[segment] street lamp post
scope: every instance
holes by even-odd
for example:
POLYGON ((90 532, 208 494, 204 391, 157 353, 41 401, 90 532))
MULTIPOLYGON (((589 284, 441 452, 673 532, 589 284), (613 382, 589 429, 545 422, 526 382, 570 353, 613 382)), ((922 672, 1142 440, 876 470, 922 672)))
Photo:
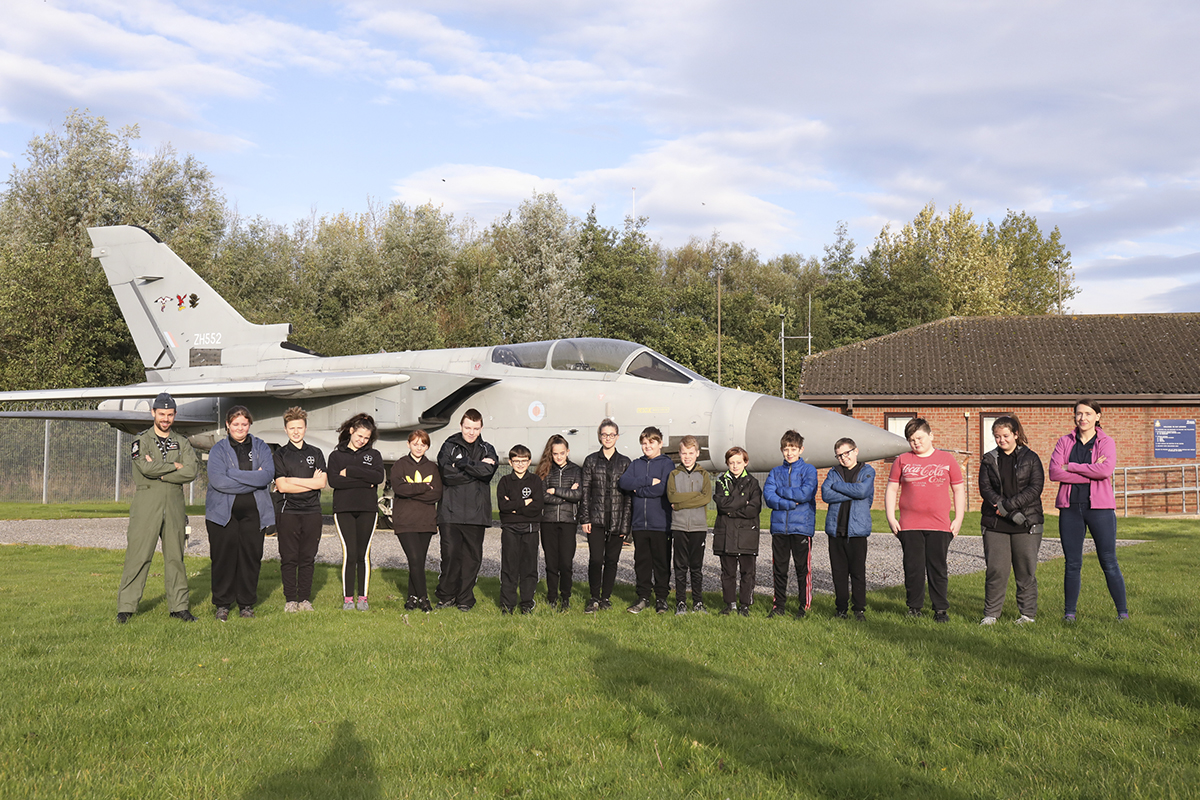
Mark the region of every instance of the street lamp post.
POLYGON ((723 274, 725 270, 725 266, 723 262, 718 259, 716 264, 717 282, 717 349, 718 385, 722 383, 721 356, 722 330, 722 290, 723 274))
POLYGON ((785 317, 785 313, 780 313, 781 374, 781 398, 786 398, 786 361, 785 342, 789 339, 808 339, 808 355, 811 355, 812 336, 811 333, 811 292, 808 296, 809 308, 808 331, 807 335, 786 336, 784 327, 785 317))

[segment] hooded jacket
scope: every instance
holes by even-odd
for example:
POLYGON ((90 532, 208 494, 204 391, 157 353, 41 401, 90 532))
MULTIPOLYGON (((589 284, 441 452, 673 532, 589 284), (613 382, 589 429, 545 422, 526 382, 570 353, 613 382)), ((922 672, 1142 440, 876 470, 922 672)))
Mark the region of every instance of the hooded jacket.
POLYGON ((669 531, 671 527, 671 507, 666 495, 668 478, 675 465, 670 457, 661 454, 652 459, 644 455, 633 461, 628 469, 622 474, 619 483, 621 489, 633 494, 632 507, 632 530, 657 531, 669 531), (659 483, 653 484, 654 479, 658 479, 659 483))
POLYGON ((815 497, 817 489, 817 470, 801 458, 792 464, 785 463, 771 470, 763 488, 763 499, 771 509, 770 530, 773 535, 796 534, 812 537, 815 533, 815 497))
POLYGON ((436 459, 443 481, 443 494, 438 515, 439 524, 479 525, 488 526, 492 524, 491 481, 498 467, 498 458, 494 447, 480 437, 468 444, 460 432, 450 436, 443 444, 436 459), (491 459, 491 464, 485 463, 483 459, 491 459))
POLYGON ((760 530, 759 521, 762 505, 762 491, 756 479, 747 471, 736 477, 726 470, 718 477, 714 489, 714 498, 717 508, 717 515, 713 530, 713 553, 721 555, 755 555, 759 552, 760 530))

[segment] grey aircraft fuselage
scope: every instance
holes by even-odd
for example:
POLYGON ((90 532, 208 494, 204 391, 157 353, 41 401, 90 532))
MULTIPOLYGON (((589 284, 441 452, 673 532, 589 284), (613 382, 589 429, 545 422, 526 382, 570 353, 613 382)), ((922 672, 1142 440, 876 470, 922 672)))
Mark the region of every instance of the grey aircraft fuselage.
POLYGON ((273 445, 287 442, 281 418, 284 409, 298 404, 308 411, 308 441, 328 452, 336 446, 338 425, 358 412, 372 414, 380 431, 376 446, 389 464, 407 453, 407 435, 418 427, 431 433, 433 457, 446 437, 458 432, 462 413, 473 406, 484 416, 483 436, 505 460, 512 445, 525 444, 537 460, 549 435, 560 433, 568 440, 576 463, 597 447, 597 426, 603 418, 612 418, 622 427, 618 449, 633 459, 641 455, 637 434, 650 425, 662 430, 666 454, 676 453, 681 437, 693 434, 701 445, 701 466, 723 470, 725 450, 738 444, 749 451, 752 470, 765 471, 780 462, 779 439, 790 428, 805 436, 805 459, 816 466, 832 466, 834 441, 845 436, 855 439, 861 462, 891 457, 909 449, 902 438, 862 421, 794 401, 723 387, 636 343, 586 338, 468 348, 324 357, 287 342, 290 325, 251 325, 165 245, 140 227, 118 226, 88 230, 146 368, 147 382, 130 386, 0 393, 0 401, 103 400, 96 411, 4 412, 1 416, 100 420, 134 433, 150 425, 149 403, 161 391, 171 392, 179 405, 175 428, 203 451, 224 436, 223 415, 235 404, 247 405, 254 418, 252 432, 273 445))

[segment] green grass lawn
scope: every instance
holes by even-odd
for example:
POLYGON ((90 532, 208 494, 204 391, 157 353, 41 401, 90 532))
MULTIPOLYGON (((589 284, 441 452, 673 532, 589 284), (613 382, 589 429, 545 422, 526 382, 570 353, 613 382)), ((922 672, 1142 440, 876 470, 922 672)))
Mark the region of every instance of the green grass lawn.
POLYGON ((832 620, 832 599, 819 595, 808 620, 767 620, 760 604, 750 618, 579 613, 501 617, 496 580, 481 581, 477 609, 404 616, 398 598, 405 572, 383 570, 373 576, 371 613, 341 612, 337 568, 317 565, 315 614, 284 615, 277 562, 263 565, 258 619, 216 623, 209 612, 209 561, 189 557, 195 625, 167 619, 158 561, 139 612, 125 627, 113 621, 122 553, 60 547, 12 546, 0 548, 0 798, 263 798, 524 797, 543 798, 746 797, 1195 797, 1200 785, 1200 671, 1197 641, 1200 522, 1122 519, 1120 536, 1152 540, 1120 551, 1134 620, 1118 625, 1095 556, 1086 559, 1078 625, 1060 624, 1062 561, 1041 565, 1041 615, 1035 626, 1012 626, 1012 600, 1002 625, 981 629, 982 574, 951 578, 952 623, 905 620, 902 588, 872 592, 866 623, 832 620))

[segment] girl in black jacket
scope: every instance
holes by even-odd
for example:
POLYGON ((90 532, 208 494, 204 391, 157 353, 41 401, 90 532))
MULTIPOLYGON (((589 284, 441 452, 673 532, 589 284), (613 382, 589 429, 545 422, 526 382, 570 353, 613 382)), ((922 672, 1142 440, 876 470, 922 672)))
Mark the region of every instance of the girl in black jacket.
POLYGON ((717 515, 713 531, 713 553, 720 556, 724 607, 720 614, 727 616, 736 610, 741 616, 748 616, 756 579, 756 562, 759 548, 760 530, 759 523, 762 506, 762 491, 757 481, 748 471, 749 458, 746 449, 735 446, 726 451, 725 458, 728 470, 716 479, 714 493, 717 515), (740 588, 737 582, 740 573, 740 588))
POLYGON ((577 508, 582 497, 582 469, 570 461, 568 443, 562 435, 556 434, 548 438, 537 468, 537 474, 544 484, 544 502, 541 520, 541 541, 544 555, 548 604, 552 607, 561 599, 560 612, 569 610, 573 576, 573 561, 576 551, 577 508))
POLYGON ((611 608, 611 595, 614 586, 618 561, 625 537, 631 535, 631 497, 619 489, 619 480, 631 463, 630 459, 615 450, 620 428, 613 419, 606 419, 599 425, 598 434, 601 450, 588 455, 583 464, 579 521, 589 543, 589 583, 591 596, 585 608, 585 613, 611 608))
POLYGON ((328 483, 333 489, 333 507, 335 523, 343 548, 342 578, 344 589, 343 610, 367 611, 370 566, 369 550, 378 515, 378 487, 386 478, 382 455, 371 446, 378 436, 373 417, 362 412, 349 419, 338 429, 339 443, 328 459, 328 483))
POLYGON ((1015 573, 1017 604, 1020 615, 1017 624, 1033 623, 1037 610, 1037 591, 1036 572, 1044 522, 1041 496, 1044 484, 1044 472, 1041 460, 1027 445, 1027 440, 1019 421, 1014 415, 998 417, 991 428, 998 447, 982 456, 979 477, 979 489, 982 499, 982 532, 986 567, 984 625, 994 624, 1000 616, 1004 605, 1010 570, 1015 573))

